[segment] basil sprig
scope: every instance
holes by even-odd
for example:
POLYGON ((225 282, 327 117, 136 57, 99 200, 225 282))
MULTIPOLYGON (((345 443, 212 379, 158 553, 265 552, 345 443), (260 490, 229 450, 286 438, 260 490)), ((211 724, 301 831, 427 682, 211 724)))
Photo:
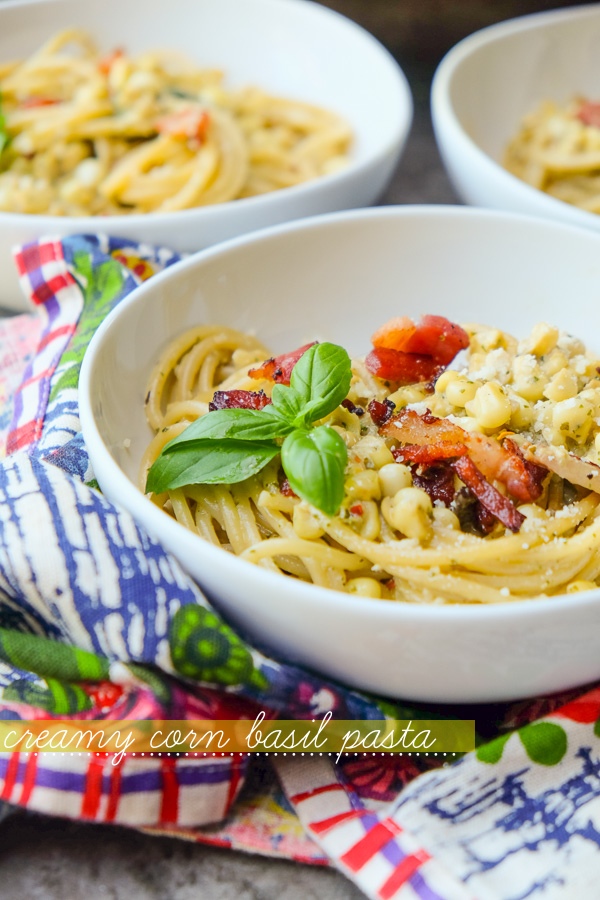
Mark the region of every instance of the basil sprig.
POLYGON ((328 515, 335 515, 344 497, 344 475, 347 458, 346 445, 338 433, 328 426, 314 424, 336 409, 348 395, 351 378, 351 359, 342 347, 325 342, 313 345, 303 354, 293 368, 289 385, 275 384, 272 391, 272 403, 260 410, 240 409, 215 410, 198 419, 164 447, 148 474, 146 490, 158 493, 192 484, 234 484, 260 472, 279 453, 283 469, 293 490, 302 498, 328 515))

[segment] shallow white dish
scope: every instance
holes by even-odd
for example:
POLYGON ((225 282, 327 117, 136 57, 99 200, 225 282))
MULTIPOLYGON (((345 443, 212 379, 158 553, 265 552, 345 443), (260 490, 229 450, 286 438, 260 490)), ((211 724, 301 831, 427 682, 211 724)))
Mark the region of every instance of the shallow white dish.
POLYGON ((227 615, 253 637, 287 659, 295 660, 354 686, 391 695, 438 702, 492 701, 549 692, 600 678, 600 591, 492 606, 418 606, 340 594, 260 569, 202 541, 153 505, 136 487, 139 462, 151 434, 143 412, 148 374, 165 344, 192 324, 219 322, 254 331, 274 352, 284 352, 318 336, 344 345, 352 353, 366 353, 373 329, 393 315, 443 314, 456 321, 484 321, 521 335, 542 318, 585 338, 600 351, 600 237, 591 232, 518 216, 457 207, 390 207, 336 214, 295 223, 237 239, 187 259, 141 286, 112 313, 94 338, 85 357, 80 382, 81 423, 97 478, 104 492, 162 540, 227 615))
POLYGON ((444 164, 459 196, 469 204, 536 215, 590 228, 600 230, 600 216, 577 208, 548 195, 523 182, 502 167, 501 162, 506 145, 516 134, 523 116, 534 111, 544 99, 564 103, 578 93, 593 100, 600 97, 600 4, 533 14, 488 27, 466 38, 449 51, 438 67, 432 84, 431 106, 435 135, 444 164))
POLYGON ((412 118, 412 99, 406 79, 394 59, 373 36, 343 16, 308 0, 173 0, 172 4, 157 0, 20 0, 0 3, 0 62, 26 57, 57 31, 74 26, 89 31, 104 52, 119 46, 133 53, 156 48, 178 49, 204 65, 223 69, 229 86, 256 85, 282 96, 313 102, 340 114, 349 121, 355 136, 351 164, 344 170, 306 184, 254 198, 169 214, 76 218, 0 213, 0 304, 17 309, 25 307, 11 256, 11 246, 46 235, 102 232, 191 252, 248 231, 310 215, 369 205, 379 197, 393 174, 408 135, 412 118))

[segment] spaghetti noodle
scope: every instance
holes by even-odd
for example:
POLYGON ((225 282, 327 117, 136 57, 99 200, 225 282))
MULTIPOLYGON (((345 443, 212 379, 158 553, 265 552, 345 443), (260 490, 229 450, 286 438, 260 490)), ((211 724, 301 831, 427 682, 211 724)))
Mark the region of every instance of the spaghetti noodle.
MULTIPOLYGON (((522 342, 499 330, 472 324, 461 329, 431 315, 416 326, 407 319, 394 320, 373 336, 374 350, 365 358, 353 359, 351 384, 347 399, 323 420, 344 439, 349 455, 344 477, 344 499, 336 515, 328 516, 296 495, 282 473, 278 456, 257 475, 235 484, 193 484, 151 496, 152 501, 205 540, 266 568, 326 587, 369 597, 423 603, 494 603, 596 588, 600 577, 600 362, 579 340, 542 323, 522 342), (468 343, 458 367, 450 369, 432 347, 431 332, 441 348, 456 340, 445 361, 468 343), (428 358, 436 365, 433 380, 425 368, 428 358), (393 362, 396 381, 386 377, 393 362)), ((167 348, 150 377, 146 406, 148 422, 155 433, 141 464, 141 488, 145 487, 148 470, 168 443, 215 406, 251 399, 257 407, 267 403, 275 381, 285 379, 285 363, 306 350, 260 364, 270 354, 256 338, 217 325, 190 329, 167 348)))
POLYGON ((0 151, 0 210, 19 213, 76 216, 168 212, 249 197, 292 186, 333 172, 347 164, 352 135, 349 126, 337 115, 306 103, 272 96, 255 87, 227 90, 222 71, 203 69, 182 56, 169 52, 144 53, 133 60, 120 50, 101 58, 89 35, 74 29, 57 34, 27 60, 0 65, 0 90, 7 144, 0 151))
POLYGON ((520 179, 558 199, 592 213, 600 213, 600 104, 587 101, 581 98, 576 98, 564 106, 549 102, 543 103, 537 110, 525 118, 519 131, 507 148, 504 161, 505 167, 520 179))

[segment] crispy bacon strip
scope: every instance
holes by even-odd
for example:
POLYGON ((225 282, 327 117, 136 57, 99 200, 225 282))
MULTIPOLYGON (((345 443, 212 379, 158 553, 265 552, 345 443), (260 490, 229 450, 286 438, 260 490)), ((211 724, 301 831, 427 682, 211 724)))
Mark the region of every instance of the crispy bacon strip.
POLYGON ((395 405, 388 397, 382 402, 374 399, 369 402, 367 409, 374 424, 379 428, 389 421, 395 409, 395 405))
POLYGON ((268 359, 258 367, 249 369, 248 376, 258 380, 263 379, 271 380, 277 383, 281 383, 289 385, 292 371, 295 364, 305 352, 317 342, 312 342, 301 347, 294 351, 274 357, 268 359))
POLYGON ((522 448, 526 461, 543 466, 572 484, 583 487, 600 494, 600 466, 588 460, 583 459, 571 453, 563 447, 523 443, 522 448))
POLYGON ((381 428, 381 434, 395 438, 404 444, 429 445, 440 443, 463 444, 466 448, 469 457, 488 481, 496 480, 504 484, 511 495, 522 502, 532 502, 541 495, 543 477, 540 471, 534 474, 523 465, 524 461, 523 457, 512 449, 503 447, 498 441, 491 437, 466 431, 449 420, 438 418, 427 412, 421 415, 414 410, 403 409, 381 428))
POLYGON ((439 465, 430 466, 424 469, 419 466, 415 466, 412 471, 413 482, 415 486, 425 490, 433 502, 440 501, 448 508, 453 501, 455 496, 454 477, 454 473, 451 467, 447 463, 443 463, 439 465))
POLYGON ((502 495, 493 485, 488 482, 482 473, 468 456, 463 456, 449 464, 464 484, 469 488, 487 511, 491 513, 506 527, 513 532, 518 532, 526 519, 508 498, 502 495))
POLYGON ((437 442, 429 445, 421 445, 408 444, 392 449, 392 453, 396 461, 406 462, 421 465, 431 466, 440 461, 466 455, 467 449, 466 444, 457 444, 449 442, 437 442))
POLYGON ((257 392, 237 389, 239 390, 221 391, 215 391, 213 399, 209 404, 209 411, 225 409, 247 409, 258 410, 262 409, 271 402, 270 398, 261 390, 257 392))

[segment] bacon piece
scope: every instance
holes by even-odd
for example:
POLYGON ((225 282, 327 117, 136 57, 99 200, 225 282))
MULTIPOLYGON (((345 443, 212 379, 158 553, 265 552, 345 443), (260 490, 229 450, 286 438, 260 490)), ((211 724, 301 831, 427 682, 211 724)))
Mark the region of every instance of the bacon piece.
POLYGON ((391 349, 411 354, 431 356, 437 365, 447 366, 459 352, 469 346, 469 336, 463 328, 442 316, 432 315, 424 315, 416 324, 407 317, 394 318, 376 331, 371 340, 374 347, 378 349, 391 349))
POLYGON ((522 502, 532 502, 540 496, 543 477, 540 473, 533 473, 524 466, 522 456, 510 449, 506 449, 495 439, 478 433, 468 432, 449 420, 435 417, 428 412, 421 415, 414 410, 404 409, 387 422, 381 429, 382 434, 397 439, 405 444, 428 445, 439 443, 464 444, 470 458, 488 481, 496 480, 504 484, 511 495, 522 502))
POLYGON ((466 455, 467 449, 466 444, 456 444, 449 442, 437 442, 437 443, 419 446, 421 445, 408 444, 401 447, 393 448, 392 453, 395 460, 420 465, 432 465, 441 460, 454 458, 466 455))
POLYGON ((514 532, 518 532, 526 519, 508 498, 504 496, 492 485, 486 479, 483 474, 468 456, 463 456, 449 464, 466 486, 470 489, 486 510, 494 515, 505 527, 514 532))
POLYGON ((366 368, 379 379, 395 382, 399 386, 434 381, 445 367, 429 355, 422 355, 386 348, 375 348, 366 356, 365 361, 366 368))
POLYGON ((516 477, 523 486, 524 498, 526 502, 533 501, 539 498, 543 492, 543 483, 548 475, 548 468, 528 460, 524 456, 519 447, 513 440, 506 438, 502 441, 502 446, 510 455, 510 465, 512 476, 516 477))
POLYGON ((256 379, 265 379, 289 385, 292 371, 294 366, 305 352, 317 342, 311 342, 291 352, 274 357, 268 359, 258 367, 250 369, 248 373, 249 377, 256 379))
POLYGON ((482 536, 489 534, 496 524, 497 520, 495 516, 486 510, 473 494, 469 488, 465 486, 458 490, 452 503, 452 509, 459 519, 461 530, 468 533, 472 533, 482 536))
POLYGON ((280 491, 284 496, 289 497, 296 498, 298 495, 292 490, 291 486, 287 477, 283 477, 280 483, 280 491))
POLYGON ((600 128, 600 103, 598 102, 585 101, 581 106, 576 114, 578 119, 585 125, 600 128))
POLYGON ((455 493, 454 480, 454 473, 451 467, 445 462, 440 465, 436 465, 423 468, 415 466, 412 472, 413 482, 415 486, 425 490, 433 502, 440 501, 448 508, 453 501, 455 493))
POLYGON ((210 123, 210 116, 207 110, 190 107, 166 115, 157 119, 154 124, 157 131, 162 134, 168 135, 176 139, 200 141, 205 140, 210 123))
POLYGON ((348 410, 350 412, 360 417, 364 415, 365 411, 362 407, 357 406, 351 402, 347 397, 346 399, 342 401, 341 406, 348 410))
POLYGON ((209 404, 209 411, 213 411, 223 409, 245 409, 258 410, 262 409, 271 402, 270 398, 261 390, 257 392, 244 390, 232 390, 228 391, 215 391, 213 399, 209 404))
POLYGON ((545 467, 573 485, 584 487, 596 493, 600 493, 600 466, 589 460, 585 460, 571 453, 563 447, 538 444, 523 443, 522 448, 526 460, 545 467))
POLYGON ((367 409, 374 424, 379 428, 389 421, 395 409, 395 404, 388 397, 382 402, 374 399, 369 402, 367 409))

